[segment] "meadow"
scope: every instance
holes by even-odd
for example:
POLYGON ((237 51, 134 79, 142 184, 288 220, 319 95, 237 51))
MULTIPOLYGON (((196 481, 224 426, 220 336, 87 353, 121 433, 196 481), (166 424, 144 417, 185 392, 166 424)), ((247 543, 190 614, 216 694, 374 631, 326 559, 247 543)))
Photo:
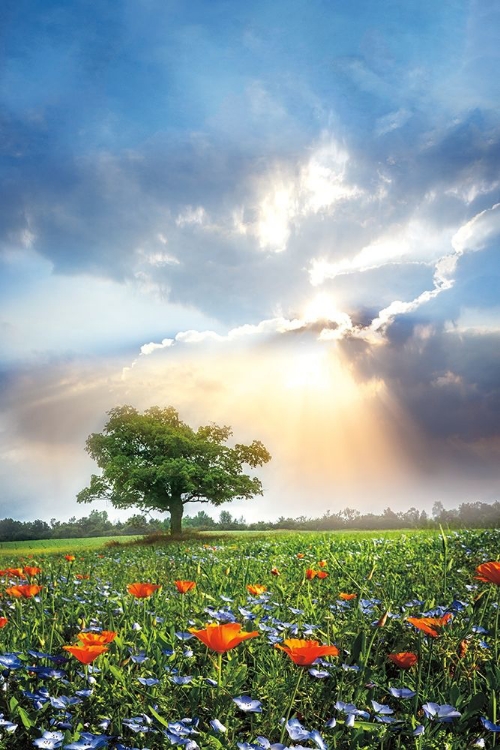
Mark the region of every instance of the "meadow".
POLYGON ((10 558, 2 555, 0 587, 0 749, 33 748, 148 750, 178 746, 191 750, 282 750, 286 748, 406 748, 463 750, 468 747, 493 747, 500 729, 498 639, 500 612, 500 564, 483 565, 497 559, 500 535, 496 530, 439 533, 234 535, 221 540, 197 540, 152 546, 89 548, 76 539, 72 551, 63 546, 47 554, 17 546, 10 558))

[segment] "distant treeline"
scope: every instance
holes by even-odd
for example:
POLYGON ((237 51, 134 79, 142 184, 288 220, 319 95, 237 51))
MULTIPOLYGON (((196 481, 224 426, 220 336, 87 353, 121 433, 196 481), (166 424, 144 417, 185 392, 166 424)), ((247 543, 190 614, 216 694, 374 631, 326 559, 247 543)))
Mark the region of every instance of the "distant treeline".
MULTIPOLYGON (((388 507, 380 514, 362 514, 355 509, 347 508, 335 513, 328 511, 322 516, 317 518, 302 516, 291 518, 280 517, 276 522, 262 521, 247 524, 243 517, 235 518, 227 511, 222 511, 217 521, 202 509, 194 516, 184 516, 182 529, 187 530, 247 530, 252 531, 285 529, 296 530, 313 530, 324 531, 345 529, 374 530, 408 528, 436 528, 440 525, 449 528, 500 528, 500 502, 490 503, 481 502, 463 503, 456 509, 446 510, 441 502, 435 502, 430 515, 413 507, 404 512, 394 512, 388 507)), ((106 511, 93 510, 89 516, 78 519, 72 517, 65 523, 52 518, 50 523, 40 520, 24 522, 7 518, 0 521, 0 542, 45 539, 148 534, 169 530, 169 518, 161 519, 149 518, 140 514, 133 515, 124 522, 111 522, 106 511)))

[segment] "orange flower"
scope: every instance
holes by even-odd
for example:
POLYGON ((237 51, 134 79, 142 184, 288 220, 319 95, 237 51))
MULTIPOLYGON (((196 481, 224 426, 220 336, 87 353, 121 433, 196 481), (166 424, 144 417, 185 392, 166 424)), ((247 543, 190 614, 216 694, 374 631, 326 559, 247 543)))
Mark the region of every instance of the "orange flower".
POLYGON ((246 587, 250 594, 254 596, 259 596, 267 590, 266 586, 259 584, 250 584, 246 586, 246 587))
POLYGON ((418 656, 411 652, 400 652, 389 654, 387 658, 392 662, 399 668, 403 670, 407 670, 416 664, 418 660, 418 656))
POLYGON ((6 626, 8 622, 8 618, 4 617, 0 617, 0 629, 6 626))
POLYGON ((321 568, 323 568, 327 566, 327 561, 325 560, 321 560, 318 562, 318 566, 321 568))
POLYGON ((319 579, 324 579, 328 577, 329 573, 323 570, 319 570, 321 571, 316 571, 316 577, 319 579))
POLYGON ((88 574, 76 574, 75 577, 78 580, 86 580, 90 579, 90 575, 88 574))
POLYGON ((22 578, 24 577, 24 573, 23 569, 19 567, 20 568, 9 568, 5 571, 7 572, 9 576, 14 577, 22 578))
POLYGON ((299 559, 303 559, 304 557, 304 553, 297 553, 297 558, 299 559))
POLYGON ((221 654, 226 652, 236 647, 243 641, 260 635, 258 631, 246 632, 241 629, 242 626, 238 623, 231 622, 222 625, 212 624, 207 625, 205 629, 197 630, 189 627, 189 631, 205 644, 208 648, 221 654))
POLYGON ((37 575, 41 572, 41 568, 36 566, 25 566, 24 569, 24 573, 28 575, 29 576, 33 576, 37 575))
POLYGON ((37 585, 24 584, 11 587, 6 589, 6 593, 10 596, 14 596, 16 598, 30 598, 37 595, 41 591, 42 587, 37 585))
POLYGON ((339 599, 346 601, 349 601, 354 599, 358 597, 356 593, 349 593, 341 592, 339 595, 339 599))
POLYGON ((132 583, 127 586, 127 589, 130 594, 137 598, 147 598, 153 594, 157 590, 162 587, 161 585, 149 583, 132 583))
POLYGON ((276 576, 280 576, 280 572, 278 568, 276 567, 272 567, 271 571, 270 571, 272 575, 276 576))
POLYGON ((485 582, 492 583, 500 587, 500 562, 493 561, 480 564, 476 569, 477 575, 474 577, 478 580, 485 582))
POLYGON ((410 617, 406 620, 425 633, 433 637, 438 637, 440 630, 452 617, 451 613, 447 613, 443 617, 439 618, 425 617, 422 618, 410 617))
POLYGON ((84 647, 88 647, 96 645, 102 645, 110 643, 115 639, 117 633, 113 631, 102 631, 100 632, 82 632, 77 635, 77 637, 82 643, 84 647))
POLYGON ((307 580, 311 580, 315 578, 318 572, 310 568, 308 568, 305 573, 305 576, 307 580))
POLYGON ((64 557, 68 562, 72 562, 75 561, 76 557, 75 556, 70 554, 66 554, 64 557))
POLYGON ((69 652, 79 661, 83 664, 90 664, 100 655, 108 650, 107 646, 99 645, 91 645, 89 646, 63 646, 63 649, 69 652))
POLYGON ((196 583, 194 581, 184 580, 175 580, 174 583, 179 593, 184 594, 191 590, 192 590, 196 587, 196 583))
POLYGON ((317 640, 288 639, 284 639, 284 646, 280 644, 275 644, 276 648, 285 651, 294 663, 300 666, 310 666, 317 658, 325 656, 336 656, 340 653, 336 646, 321 645, 317 640))

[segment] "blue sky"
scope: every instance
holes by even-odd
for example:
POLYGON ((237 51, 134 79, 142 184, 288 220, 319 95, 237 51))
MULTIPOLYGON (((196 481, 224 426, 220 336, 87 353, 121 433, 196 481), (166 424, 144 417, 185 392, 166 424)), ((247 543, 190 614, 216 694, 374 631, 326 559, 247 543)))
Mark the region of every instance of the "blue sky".
POLYGON ((212 420, 233 425, 236 437, 264 438, 274 459, 263 471, 264 497, 229 508, 252 519, 297 514, 345 507, 401 509, 499 498, 500 336, 499 255, 500 216, 499 7, 491 0, 427 2, 247 2, 64 2, 6 1, 0 11, 2 33, 0 107, 2 201, 0 205, 1 391, 0 471, 4 487, 0 516, 35 518, 87 513, 73 501, 94 468, 84 450, 85 436, 103 426, 106 410, 122 403, 175 405, 193 425, 212 420))

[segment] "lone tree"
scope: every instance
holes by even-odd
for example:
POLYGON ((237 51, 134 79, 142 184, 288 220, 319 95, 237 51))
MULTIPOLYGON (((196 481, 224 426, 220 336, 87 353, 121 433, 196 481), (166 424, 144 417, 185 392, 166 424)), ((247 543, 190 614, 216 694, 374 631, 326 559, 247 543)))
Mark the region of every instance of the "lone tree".
POLYGON ((268 462, 272 458, 262 443, 255 440, 249 445, 236 444, 233 448, 225 444, 232 434, 231 427, 211 424, 195 430, 180 420, 178 413, 173 407, 153 407, 141 413, 131 406, 121 406, 108 411, 109 419, 101 432, 88 436, 86 450, 102 470, 102 475, 92 475, 90 485, 77 495, 77 501, 83 503, 106 498, 117 508, 128 508, 134 506, 147 511, 167 511, 171 514, 170 529, 172 534, 181 534, 184 504, 192 501, 211 503, 217 506, 234 499, 249 498, 262 492, 262 485, 259 479, 243 473, 244 464, 254 468, 268 462))

